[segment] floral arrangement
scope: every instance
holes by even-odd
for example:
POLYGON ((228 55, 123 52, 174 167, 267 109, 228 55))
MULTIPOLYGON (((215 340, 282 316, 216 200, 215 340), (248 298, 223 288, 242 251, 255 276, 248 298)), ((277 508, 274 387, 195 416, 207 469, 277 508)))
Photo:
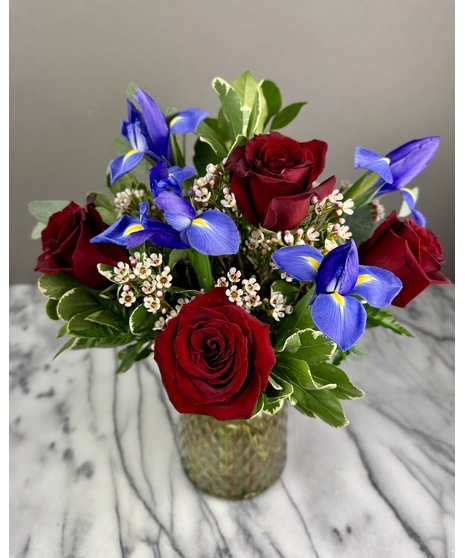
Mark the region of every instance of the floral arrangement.
POLYGON ((418 191, 407 186, 429 164, 439 145, 438 136, 413 140, 384 155, 359 147, 355 148, 354 168, 363 170, 354 183, 337 182, 335 175, 324 178, 327 143, 318 139, 300 142, 277 132, 297 117, 305 102, 283 106, 280 90, 271 80, 258 81, 247 71, 231 83, 217 77, 211 82, 221 104, 215 119, 199 108, 162 110, 143 88, 131 83, 128 88, 127 117, 121 124, 121 137, 114 143, 118 156, 108 165, 107 193, 88 191, 85 206, 69 201, 32 201, 28 208, 39 221, 31 236, 42 239, 43 251, 34 270, 40 272, 39 289, 47 297, 46 310, 50 318, 65 322, 57 335, 69 337, 60 351, 120 346, 118 374, 127 371, 135 361, 154 357, 170 400, 180 413, 209 415, 219 420, 248 419, 261 412, 275 414, 287 399, 298 411, 337 427, 348 424, 340 401, 364 396, 339 366, 350 353, 363 354, 357 343, 368 327, 383 326, 398 334, 411 335, 386 309, 389 305, 404 307, 431 283, 445 284, 450 282, 441 272, 443 257, 440 242, 425 226, 425 217, 415 208, 418 191), (386 218, 379 198, 396 191, 402 195, 403 207, 386 218), (185 136, 191 132, 197 136, 191 161, 186 161, 185 136))

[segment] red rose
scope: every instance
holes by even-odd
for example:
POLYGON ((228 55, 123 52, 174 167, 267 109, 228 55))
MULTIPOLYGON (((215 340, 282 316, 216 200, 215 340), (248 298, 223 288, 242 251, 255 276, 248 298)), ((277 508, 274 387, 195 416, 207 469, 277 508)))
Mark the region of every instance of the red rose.
POLYGON ((402 281, 403 287, 392 303, 394 306, 404 307, 415 297, 432 283, 439 284, 450 284, 449 280, 440 272, 441 266, 444 262, 442 247, 439 241, 433 233, 424 227, 420 226, 410 218, 406 218, 403 222, 398 219, 395 210, 390 215, 375 231, 370 239, 361 244, 358 250, 361 264, 377 266, 391 271, 402 281))
POLYGON ((43 253, 39 257, 35 271, 47 274, 53 274, 64 272, 86 285, 93 288, 107 287, 109 281, 98 272, 97 264, 102 263, 112 265, 116 265, 118 261, 128 261, 128 252, 119 246, 111 244, 91 244, 90 239, 104 231, 107 227, 92 203, 87 203, 87 209, 82 208, 74 202, 70 202, 64 209, 52 215, 46 227, 42 232, 43 253))
POLYGON ((269 338, 269 327, 227 299, 224 288, 215 288, 182 307, 178 315, 170 320, 166 330, 157 336, 155 344, 155 360, 159 367, 163 383, 174 407, 181 413, 209 415, 219 420, 245 419, 250 418, 260 393, 264 391, 272 368, 277 361, 269 338))
POLYGON ((324 170, 327 147, 327 143, 315 139, 304 143, 300 143, 277 132, 259 135, 247 141, 246 145, 236 147, 225 162, 225 168, 231 172, 231 191, 235 195, 238 208, 247 220, 256 227, 260 225, 269 230, 280 231, 297 228, 306 216, 309 209, 311 196, 315 195, 319 201, 331 194, 336 184, 336 178, 333 176, 318 186, 313 187, 314 182, 324 170))

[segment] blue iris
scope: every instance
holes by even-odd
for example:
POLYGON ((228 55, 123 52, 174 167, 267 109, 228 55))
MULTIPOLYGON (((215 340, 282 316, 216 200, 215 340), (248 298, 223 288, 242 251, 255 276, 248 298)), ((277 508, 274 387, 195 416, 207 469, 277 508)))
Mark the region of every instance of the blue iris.
POLYGON ((154 203, 164 211, 165 223, 156 220, 147 215, 149 205, 146 201, 140 204, 140 218, 124 215, 99 235, 91 239, 91 243, 104 242, 125 246, 130 249, 138 246, 147 240, 156 246, 171 248, 192 248, 203 254, 212 256, 235 254, 239 251, 239 233, 232 219, 224 213, 214 210, 207 210, 197 216, 195 211, 187 201, 170 191, 163 191, 155 198, 154 203))
POLYGON ((140 110, 129 100, 127 102, 128 118, 122 122, 121 133, 130 143, 132 149, 125 155, 117 158, 110 163, 110 180, 112 184, 126 173, 134 169, 146 155, 155 161, 164 161, 171 165, 174 161, 171 136, 178 133, 184 134, 195 131, 199 123, 208 116, 207 112, 199 108, 188 108, 178 112, 167 119, 153 99, 141 88, 137 88, 133 99, 139 104, 140 110))
POLYGON ((362 303, 357 297, 361 298, 377 309, 389 305, 402 287, 402 283, 393 273, 378 267, 359 265, 358 252, 353 239, 345 244, 337 247, 324 257, 316 248, 305 245, 281 248, 275 251, 272 258, 277 267, 295 279, 306 282, 316 281, 315 294, 310 303, 312 319, 321 332, 336 343, 344 351, 349 350, 365 332, 367 316, 362 303))
POLYGON ((171 191, 180 197, 182 194, 182 185, 185 180, 194 176, 196 171, 193 166, 188 165, 183 168, 176 166, 170 167, 163 161, 159 161, 150 171, 149 175, 151 190, 154 198, 164 191, 171 191))
POLYGON ((421 226, 425 226, 426 222, 424 217, 415 207, 415 197, 410 189, 406 187, 413 179, 425 169, 436 153, 440 139, 437 135, 411 141, 393 150, 385 156, 361 147, 356 148, 354 164, 354 168, 364 168, 379 174, 380 179, 373 188, 380 188, 375 197, 394 191, 400 191, 415 221, 421 226))

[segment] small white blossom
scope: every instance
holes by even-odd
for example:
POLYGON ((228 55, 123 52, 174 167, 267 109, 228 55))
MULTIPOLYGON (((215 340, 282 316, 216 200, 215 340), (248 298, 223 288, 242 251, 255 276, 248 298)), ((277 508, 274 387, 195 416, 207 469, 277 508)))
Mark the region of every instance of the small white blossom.
POLYGON ((244 297, 244 307, 246 310, 259 306, 261 303, 260 296, 255 292, 248 294, 244 297))
POLYGON ((236 269, 235 267, 231 267, 227 274, 228 279, 233 283, 236 283, 240 281, 241 273, 241 271, 236 269))
POLYGON ((294 243, 294 237, 289 231, 285 231, 284 240, 285 244, 288 246, 292 246, 294 243))
POLYGON ((288 305, 284 307, 284 312, 287 314, 291 314, 293 311, 293 307, 290 305, 288 305))
POLYGON ((207 188, 194 185, 193 189, 194 195, 194 201, 202 203, 207 203, 211 197, 211 193, 207 188))
POLYGON ((129 281, 130 272, 130 268, 128 264, 123 262, 118 262, 117 266, 115 268, 114 266, 115 280, 119 283, 125 283, 129 281))
POLYGON ((154 254, 150 254, 151 265, 155 267, 157 267, 161 266, 163 259, 162 254, 160 253, 157 254, 153 253, 154 254))
POLYGON ((231 208, 232 208, 236 206, 236 199, 234 194, 229 192, 224 195, 224 199, 222 201, 221 199, 221 203, 224 207, 231 208))
POLYGON ((157 288, 157 284, 155 278, 151 277, 146 280, 143 283, 141 287, 142 292, 147 295, 154 293, 157 288))
POLYGON ((328 196, 328 200, 329 202, 334 204, 342 200, 343 199, 343 195, 336 189, 328 196))
POLYGON ((168 321, 166 318, 162 317, 161 317, 155 322, 153 330, 164 330, 166 327, 168 321))
POLYGON ((238 288, 236 284, 226 290, 226 294, 231 302, 234 302, 236 305, 241 306, 243 305, 242 297, 243 293, 242 289, 238 288))
POLYGON ((307 231, 305 235, 307 240, 310 242, 312 242, 316 241, 319 237, 320 233, 313 227, 310 227, 307 231))
POLYGON ((242 282, 242 287, 244 291, 250 294, 255 294, 255 292, 260 290, 260 286, 257 282, 256 278, 252 277, 254 278, 248 279, 244 279, 242 282))
POLYGON ((285 316, 285 314, 282 308, 283 307, 278 307, 274 309, 272 313, 272 317, 277 321, 278 321, 285 316))
POLYGON ((282 272, 281 275, 281 279, 285 280, 287 282, 292 282, 293 278, 289 276, 286 272, 282 272))
POLYGON ((125 305, 123 306, 130 307, 136 300, 136 298, 133 291, 131 290, 123 290, 119 299, 120 304, 125 305))
POLYGON ((166 266, 165 266, 162 272, 156 276, 157 286, 158 289, 167 289, 172 286, 171 285, 172 277, 170 273, 170 267, 166 266))
POLYGON ((349 198, 350 199, 345 200, 342 205, 342 211, 347 214, 351 216, 354 212, 353 208, 354 206, 354 202, 353 200, 349 198))
POLYGON ((275 293, 270 299, 270 304, 274 307, 280 307, 284 305, 284 298, 282 294, 283 293, 275 293))
POLYGON ((216 287, 228 287, 229 285, 229 283, 225 276, 223 276, 218 279, 217 278, 216 287))
POLYGON ((324 246, 326 251, 328 252, 337 247, 337 243, 335 240, 327 239, 325 240, 325 244, 324 246))
POLYGON ((147 309, 150 312, 156 314, 160 308, 161 304, 159 299, 151 296, 148 296, 144 298, 144 305, 147 309))
POLYGON ((338 231, 338 234, 339 238, 346 240, 350 239, 352 237, 352 233, 349 231, 349 227, 345 225, 342 225, 338 231))
POLYGON ((152 271, 151 266, 151 260, 147 260, 143 261, 139 261, 133 269, 133 274, 137 277, 142 280, 147 279, 148 276, 151 275, 152 271))

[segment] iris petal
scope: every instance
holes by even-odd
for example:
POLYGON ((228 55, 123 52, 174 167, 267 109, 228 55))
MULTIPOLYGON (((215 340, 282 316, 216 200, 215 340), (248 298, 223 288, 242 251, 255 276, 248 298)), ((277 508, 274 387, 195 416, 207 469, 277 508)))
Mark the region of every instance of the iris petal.
POLYGON ((117 158, 110 162, 109 166, 110 174, 110 181, 113 185, 120 177, 136 168, 144 157, 144 153, 136 150, 131 150, 125 155, 117 158))
POLYGON ((179 233, 173 228, 166 224, 157 222, 151 224, 149 228, 140 231, 134 232, 130 235, 127 242, 127 246, 129 249, 134 248, 139 245, 148 240, 155 246, 180 249, 189 247, 186 243, 182 242, 179 233))
POLYGON ((324 258, 318 271, 316 282, 316 294, 323 294, 337 292, 343 295, 349 294, 355 286, 358 275, 359 263, 357 249, 354 241, 350 240, 349 242, 335 248, 328 253, 324 258))
POLYGON ((397 189, 403 188, 425 169, 434 156, 439 146, 440 136, 433 136, 424 138, 413 140, 395 149, 386 155, 391 160, 391 171, 393 178, 393 186, 397 189))
POLYGON ((154 204, 164 211, 164 217, 166 221, 178 231, 183 231, 191 224, 191 220, 195 218, 195 211, 189 203, 181 197, 170 191, 162 191, 154 200, 154 204))
POLYGON ((370 170, 378 174, 386 183, 392 183, 393 179, 390 167, 390 160, 382 155, 359 146, 355 149, 354 168, 362 168, 370 170))
POLYGON ((104 231, 90 240, 91 243, 103 242, 126 246, 129 235, 128 230, 137 230, 136 227, 141 228, 142 226, 139 219, 128 215, 124 215, 104 231))
POLYGON ((285 272, 290 276, 300 281, 310 282, 315 280, 320 264, 323 259, 322 255, 316 248, 305 245, 294 246, 281 248, 275 251, 272 256, 273 261, 280 270, 285 272))
POLYGON ((405 202, 410 210, 412 217, 420 226, 424 227, 426 224, 426 220, 422 213, 415 209, 415 198, 409 189, 404 187, 400 191, 405 202))
POLYGON ((156 153, 160 157, 166 157, 168 153, 169 133, 169 129, 165 117, 154 100, 144 91, 140 88, 137 88, 134 97, 141 109, 141 117, 144 130, 141 131, 147 136, 150 142, 150 149, 156 153))
POLYGON ((366 325, 366 313, 361 302, 355 298, 350 296, 344 297, 337 293, 325 294, 318 295, 312 307, 311 314, 315 324, 322 333, 332 340, 344 351, 349 350, 364 333, 366 325))
POLYGON ((392 272, 378 267, 370 266, 359 266, 359 274, 356 285, 351 294, 359 296, 365 300, 372 306, 377 308, 381 308, 390 304, 394 298, 400 291, 402 287, 402 283, 392 272))
POLYGON ((220 211, 212 210, 207 210, 193 220, 191 226, 186 230, 184 234, 192 248, 203 254, 213 256, 234 254, 238 253, 240 240, 238 231, 234 222, 230 217, 220 211))
POLYGON ((195 108, 187 108, 177 113, 171 120, 169 124, 170 131, 172 134, 177 133, 181 133, 183 134, 195 131, 201 121, 208 117, 208 113, 200 108, 195 108))

